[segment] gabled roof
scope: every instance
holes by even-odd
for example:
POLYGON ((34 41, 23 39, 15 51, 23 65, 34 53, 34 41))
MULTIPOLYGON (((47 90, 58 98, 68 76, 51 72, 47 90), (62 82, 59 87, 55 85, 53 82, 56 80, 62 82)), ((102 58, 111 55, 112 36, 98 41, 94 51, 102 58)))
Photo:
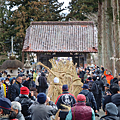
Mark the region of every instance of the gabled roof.
POLYGON ((23 51, 30 52, 97 52, 97 30, 92 21, 74 21, 64 22, 50 21, 46 21, 44 22, 31 22, 31 25, 27 28, 26 32, 25 43, 24 41, 23 51))

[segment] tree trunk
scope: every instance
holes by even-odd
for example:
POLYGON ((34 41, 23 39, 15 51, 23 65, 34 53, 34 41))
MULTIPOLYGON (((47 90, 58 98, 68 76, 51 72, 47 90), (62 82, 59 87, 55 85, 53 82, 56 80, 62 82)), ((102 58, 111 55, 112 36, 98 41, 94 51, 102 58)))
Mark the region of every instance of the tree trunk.
POLYGON ((114 31, 114 35, 115 49, 115 67, 117 71, 116 70, 117 74, 120 72, 120 68, 119 70, 120 66, 118 58, 119 59, 120 58, 119 53, 120 55, 119 46, 119 19, 118 21, 119 13, 118 9, 119 10, 118 0, 114 0, 112 1, 113 3, 113 23, 114 31))
POLYGON ((102 31, 101 33, 102 29, 102 2, 98 1, 98 65, 101 66, 102 64, 102 31))

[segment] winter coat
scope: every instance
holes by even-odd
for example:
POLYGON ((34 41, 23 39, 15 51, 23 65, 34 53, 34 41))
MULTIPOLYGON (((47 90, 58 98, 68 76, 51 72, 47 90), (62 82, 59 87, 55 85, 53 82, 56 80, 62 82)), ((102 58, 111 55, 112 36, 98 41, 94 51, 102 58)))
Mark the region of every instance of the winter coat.
POLYGON ((118 93, 116 94, 115 94, 111 97, 111 101, 118 107, 118 115, 120 118, 120 94, 118 93))
POLYGON ((48 87, 47 81, 44 73, 42 72, 40 77, 38 78, 39 86, 39 92, 42 92, 43 91, 47 89, 48 87), (41 90, 42 90, 42 91, 41 91, 41 90))
POLYGON ((57 105, 58 109, 64 109, 63 105, 62 107, 61 104, 64 104, 72 107, 74 103, 75 104, 76 103, 76 99, 74 95, 66 91, 65 91, 60 95, 59 95, 55 103, 57 105))
POLYGON ((105 76, 102 78, 100 79, 102 80, 104 85, 108 84, 107 83, 106 77, 105 76))
POLYGON ((97 106, 93 93, 87 90, 83 90, 78 94, 83 94, 89 98, 89 102, 91 103, 90 106, 96 110, 97 110, 97 106))
POLYGON ((11 86, 11 100, 14 101, 14 100, 18 95, 19 97, 20 91, 21 86, 22 88, 22 84, 17 81, 11 86))
POLYGON ((115 116, 110 116, 107 115, 103 116, 99 119, 102 120, 119 120, 119 117, 115 116))
POLYGON ((94 81, 90 90, 93 94, 97 94, 98 96, 99 92, 99 91, 96 81, 94 81))
MULTIPOLYGON (((35 102, 29 98, 28 95, 24 95, 20 94, 19 96, 15 98, 15 101, 17 101, 21 104, 22 108, 22 111, 21 111, 25 118, 27 118, 29 115, 31 118, 30 114, 31 114, 28 109, 29 109, 29 107, 35 102)), ((32 98, 35 100, 33 96, 32 98)))
POLYGON ((33 102, 35 103, 31 105, 29 109, 31 113, 32 117, 32 120, 48 120, 51 118, 49 117, 56 114, 58 110, 56 105, 51 101, 49 101, 49 105, 41 104, 37 102, 33 102))
POLYGON ((18 120, 25 120, 25 119, 22 113, 20 112, 19 112, 16 117, 18 120))

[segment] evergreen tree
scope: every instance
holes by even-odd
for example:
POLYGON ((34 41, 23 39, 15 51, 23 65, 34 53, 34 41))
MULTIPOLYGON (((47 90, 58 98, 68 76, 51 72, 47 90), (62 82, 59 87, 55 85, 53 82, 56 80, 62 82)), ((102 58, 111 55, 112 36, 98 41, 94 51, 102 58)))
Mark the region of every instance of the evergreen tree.
POLYGON ((29 27, 31 21, 55 21, 62 20, 63 18, 63 16, 59 13, 64 10, 62 9, 60 9, 63 4, 64 3, 59 3, 58 0, 41 0, 43 1, 37 0, 23 0, 25 1, 17 0, 7 0, 10 7, 10 9, 17 5, 18 9, 14 11, 12 15, 7 22, 11 25, 14 38, 14 42, 15 46, 14 49, 20 56, 21 58, 21 53, 25 38, 26 29, 29 27))
POLYGON ((67 16, 66 19, 67 20, 72 19, 81 20, 85 20, 86 19, 86 15, 89 13, 96 13, 98 10, 98 1, 96 0, 72 0, 69 4, 68 8, 70 12, 67 16))

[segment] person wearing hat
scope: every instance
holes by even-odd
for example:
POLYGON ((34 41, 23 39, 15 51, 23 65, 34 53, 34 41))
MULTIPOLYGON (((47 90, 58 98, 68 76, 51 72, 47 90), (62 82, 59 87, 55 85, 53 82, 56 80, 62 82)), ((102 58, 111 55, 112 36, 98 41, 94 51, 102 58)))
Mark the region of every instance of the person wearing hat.
POLYGON ((59 114, 60 120, 65 120, 66 115, 68 114, 69 110, 67 107, 72 107, 74 103, 75 104, 76 103, 76 99, 74 95, 68 92, 68 85, 66 84, 62 86, 62 91, 63 91, 61 95, 59 95, 55 103, 57 105, 58 109, 62 109, 61 110, 59 114), (63 106, 64 105, 66 106, 63 106))
POLYGON ((43 93, 39 93, 37 96, 37 102, 35 102, 31 105, 29 109, 31 113, 32 117, 32 120, 48 120, 51 118, 49 117, 56 114, 58 110, 56 104, 55 106, 54 102, 50 101, 50 98, 45 95, 47 94, 43 93))
POLYGON ((66 117, 66 119, 64 120, 95 120, 95 115, 94 111, 90 106, 86 106, 86 102, 85 104, 86 99, 85 95, 81 94, 80 93, 77 97, 77 103, 75 103, 75 104, 71 109, 66 117))
POLYGON ((118 113, 118 109, 116 105, 114 103, 110 102, 111 103, 107 103, 105 107, 105 115, 100 118, 100 120, 119 120, 119 117, 117 117, 118 113))
POLYGON ((88 84, 84 84, 82 88, 84 89, 78 94, 82 94, 86 96, 86 105, 91 107, 92 109, 93 107, 96 113, 99 112, 97 110, 97 106, 93 93, 88 90, 89 88, 88 84))
POLYGON ((4 90, 2 82, 2 79, 0 77, 0 98, 4 97, 4 90))
POLYGON ((14 111, 11 111, 11 101, 7 98, 3 98, 5 97, 1 98, 0 99, 0 120, 18 120, 13 118, 16 118, 16 115, 14 111))
POLYGON ((15 101, 19 102, 20 104, 21 102, 22 110, 23 111, 21 111, 24 116, 26 120, 30 120, 31 119, 31 115, 28 109, 29 109, 29 107, 35 102, 33 101, 37 101, 36 100, 35 96, 33 96, 33 92, 31 92, 31 100, 29 97, 29 89, 26 87, 21 87, 20 90, 20 95, 19 96, 15 98, 15 101))
POLYGON ((19 97, 20 92, 20 88, 23 86, 22 83, 22 76, 19 74, 16 79, 15 83, 11 86, 11 99, 13 102, 18 95, 19 97))

